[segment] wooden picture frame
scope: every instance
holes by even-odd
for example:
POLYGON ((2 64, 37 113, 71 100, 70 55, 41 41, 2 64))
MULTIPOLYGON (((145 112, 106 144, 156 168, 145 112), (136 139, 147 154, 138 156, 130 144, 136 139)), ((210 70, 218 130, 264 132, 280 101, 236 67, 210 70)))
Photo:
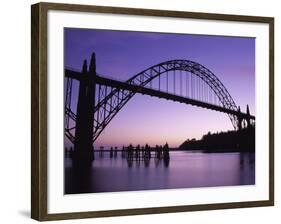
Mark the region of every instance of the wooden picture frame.
POLYGON ((222 209, 231 208, 240 208, 266 206, 274 206, 274 18, 270 17, 246 16, 217 14, 176 11, 170 11, 130 8, 107 7, 101 6, 80 5, 47 3, 39 3, 32 6, 31 15, 31 38, 32 42, 31 47, 31 57, 32 61, 31 66, 31 119, 31 133, 32 137, 31 152, 32 157, 31 170, 31 217, 39 221, 88 218, 131 215, 149 214, 192 211, 222 209), (48 54, 47 56, 48 42, 48 12, 51 10, 59 11, 78 12, 115 14, 172 18, 179 18, 198 19, 215 21, 244 22, 265 24, 269 24, 269 109, 269 184, 268 200, 249 201, 207 204, 176 206, 153 207, 95 211, 72 212, 60 213, 48 213, 48 133, 47 127, 48 125, 48 88, 47 84, 48 77, 47 73, 48 63, 48 54))

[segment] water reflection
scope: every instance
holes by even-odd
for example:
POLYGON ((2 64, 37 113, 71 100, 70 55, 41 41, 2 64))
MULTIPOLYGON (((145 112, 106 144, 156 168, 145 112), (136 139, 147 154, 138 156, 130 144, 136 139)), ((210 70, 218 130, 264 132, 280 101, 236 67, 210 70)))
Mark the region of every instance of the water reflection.
POLYGON ((65 161, 65 193, 81 193, 144 190, 180 188, 199 187, 245 185, 255 184, 255 153, 212 153, 177 151, 170 151, 169 156, 155 152, 147 152, 141 147, 137 154, 126 154, 125 150, 117 150, 113 147, 112 150, 95 153, 95 159, 90 170, 74 170, 71 159, 68 155, 65 161))

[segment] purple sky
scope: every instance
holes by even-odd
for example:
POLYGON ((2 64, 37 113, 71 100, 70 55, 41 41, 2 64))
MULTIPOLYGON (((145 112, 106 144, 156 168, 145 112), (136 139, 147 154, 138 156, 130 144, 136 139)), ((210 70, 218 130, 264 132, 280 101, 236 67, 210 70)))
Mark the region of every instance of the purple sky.
MULTIPOLYGON (((234 100, 237 106, 241 106, 242 111, 246 111, 246 105, 249 104, 251 114, 255 115, 255 38, 248 38, 179 34, 114 31, 65 28, 65 66, 81 70, 83 59, 89 59, 92 52, 96 52, 97 72, 118 79, 125 80, 152 65, 171 59, 185 59, 195 61, 203 65, 213 72, 221 81, 227 89, 234 100)), ((199 138, 209 131, 213 132, 233 129, 231 122, 226 114, 192 106, 142 95, 135 95, 113 119, 96 141, 96 146, 120 146, 130 144, 163 144, 167 141, 172 146, 178 146, 188 138, 199 138)))

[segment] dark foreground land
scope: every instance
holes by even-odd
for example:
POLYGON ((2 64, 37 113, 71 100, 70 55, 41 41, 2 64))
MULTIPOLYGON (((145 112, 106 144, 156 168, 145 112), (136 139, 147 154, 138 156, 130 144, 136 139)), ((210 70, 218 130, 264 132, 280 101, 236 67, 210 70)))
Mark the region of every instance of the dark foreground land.
POLYGON ((252 126, 238 131, 232 131, 216 133, 209 133, 203 136, 200 140, 192 139, 187 140, 179 146, 179 150, 199 150, 207 152, 255 152, 255 127, 252 126))

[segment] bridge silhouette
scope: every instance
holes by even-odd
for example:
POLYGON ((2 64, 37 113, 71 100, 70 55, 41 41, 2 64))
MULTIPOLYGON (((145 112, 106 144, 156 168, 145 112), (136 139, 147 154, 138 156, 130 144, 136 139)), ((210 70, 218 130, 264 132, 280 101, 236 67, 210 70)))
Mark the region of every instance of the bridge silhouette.
POLYGON ((65 135, 74 145, 75 158, 80 161, 92 161, 89 158, 93 157, 93 144, 98 137, 114 117, 136 93, 187 104, 220 112, 226 113, 229 117, 234 129, 239 130, 253 124, 255 120, 255 116, 251 115, 247 104, 246 113, 241 112, 240 107, 236 105, 233 99, 221 81, 208 69, 202 65, 193 61, 187 60, 169 60, 150 67, 133 76, 125 82, 96 73, 96 61, 95 54, 93 53, 88 67, 87 60, 84 60, 82 71, 78 71, 70 68, 65 68, 66 89, 65 90, 65 135), (78 100, 75 113, 72 109, 73 81, 75 80, 79 82, 79 87, 78 100))

